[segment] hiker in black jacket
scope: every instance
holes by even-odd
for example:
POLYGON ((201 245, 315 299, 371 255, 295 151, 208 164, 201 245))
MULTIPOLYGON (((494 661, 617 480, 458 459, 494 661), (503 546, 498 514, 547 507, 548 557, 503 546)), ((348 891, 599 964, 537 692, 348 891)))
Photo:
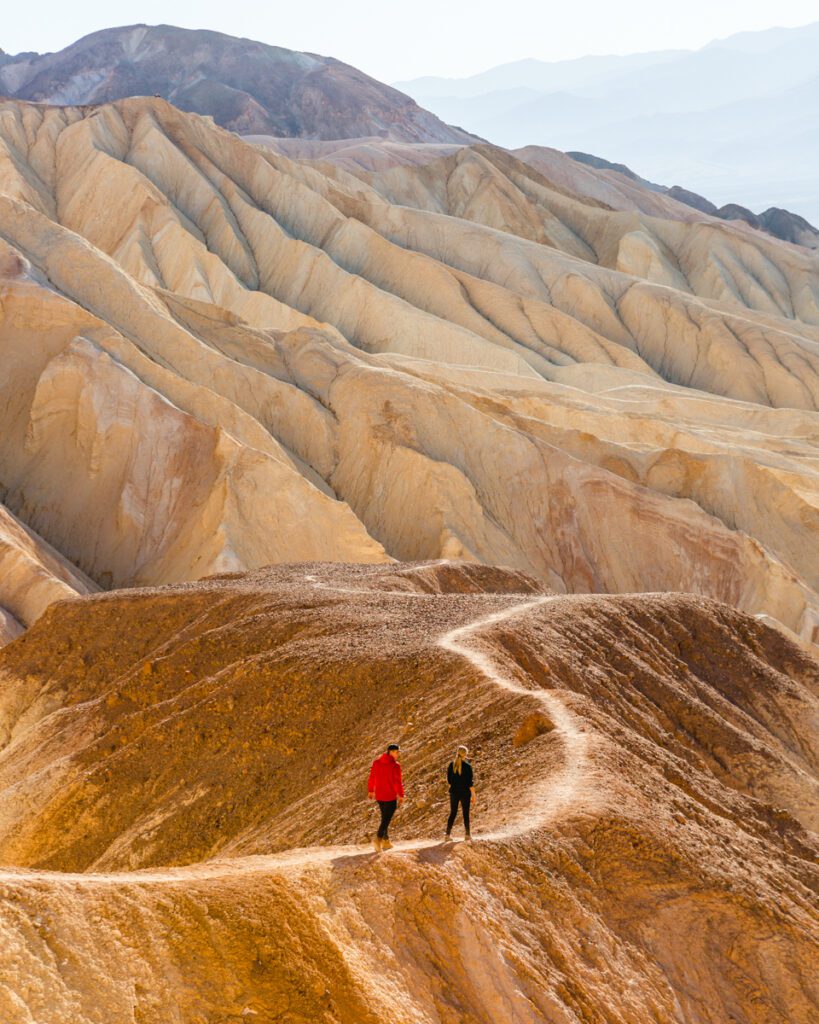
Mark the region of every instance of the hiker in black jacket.
POLYGON ((446 830, 446 841, 450 841, 452 828, 456 818, 459 804, 462 809, 465 831, 465 840, 471 840, 470 827, 470 802, 474 798, 473 779, 473 770, 467 758, 469 749, 462 745, 457 750, 454 760, 450 762, 447 771, 447 777, 450 794, 450 813, 446 830))

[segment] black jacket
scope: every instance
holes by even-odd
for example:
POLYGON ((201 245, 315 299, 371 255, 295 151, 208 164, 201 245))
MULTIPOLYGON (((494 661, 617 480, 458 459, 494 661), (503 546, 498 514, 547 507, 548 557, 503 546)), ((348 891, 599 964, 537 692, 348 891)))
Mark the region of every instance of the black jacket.
POLYGON ((454 762, 450 762, 447 771, 447 779, 449 784, 450 792, 465 796, 469 796, 471 787, 473 786, 473 771, 469 761, 463 760, 461 766, 461 770, 460 774, 456 773, 454 769, 454 762))

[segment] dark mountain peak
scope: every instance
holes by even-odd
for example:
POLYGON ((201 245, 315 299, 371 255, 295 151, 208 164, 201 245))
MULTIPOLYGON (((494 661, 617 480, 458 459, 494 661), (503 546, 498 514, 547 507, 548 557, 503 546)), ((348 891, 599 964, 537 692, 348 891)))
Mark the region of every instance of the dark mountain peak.
POLYGON ((648 188, 653 191, 662 192, 666 191, 665 187, 654 183, 638 175, 625 164, 612 162, 604 158, 595 155, 577 151, 570 151, 565 154, 578 162, 599 170, 609 170, 614 171, 648 188))
POLYGON ((758 219, 764 230, 781 239, 815 249, 819 248, 819 230, 804 218, 799 215, 784 209, 772 207, 760 214, 758 219))
POLYGON ((742 221, 752 227, 765 232, 779 239, 813 249, 819 248, 819 231, 804 218, 787 210, 773 207, 758 215, 740 204, 730 203, 718 209, 713 203, 701 196, 676 185, 666 191, 670 197, 718 218, 731 221, 742 221))
POLYGON ((62 105, 101 103, 136 95, 159 95, 184 110, 213 116, 218 125, 240 132, 313 138, 343 138, 370 135, 411 142, 473 142, 474 137, 439 120, 409 97, 334 58, 292 50, 209 30, 191 30, 168 25, 137 24, 96 31, 53 54, 23 54, 0 60, 0 93, 26 100, 62 105))
POLYGON ((718 209, 716 215, 722 219, 727 220, 741 220, 753 227, 757 228, 761 227, 759 219, 751 210, 739 204, 733 203, 729 203, 718 209))
POLYGON ((626 165, 619 163, 612 162, 604 158, 587 153, 578 151, 568 151, 567 155, 576 161, 600 170, 611 170, 616 171, 635 181, 641 181, 642 179, 626 165))
POLYGON ((570 151, 565 154, 578 162, 599 170, 614 171, 656 192, 660 192, 675 200, 710 216, 729 221, 742 221, 752 227, 765 232, 779 239, 813 249, 819 249, 819 231, 804 218, 787 210, 773 207, 758 215, 740 204, 729 203, 719 208, 704 196, 678 185, 669 187, 653 183, 641 177, 624 164, 614 162, 598 156, 578 151, 570 151))
POLYGON ((674 185, 667 190, 667 195, 675 200, 712 216, 718 216, 718 209, 716 205, 706 198, 693 191, 684 188, 678 185, 674 185))

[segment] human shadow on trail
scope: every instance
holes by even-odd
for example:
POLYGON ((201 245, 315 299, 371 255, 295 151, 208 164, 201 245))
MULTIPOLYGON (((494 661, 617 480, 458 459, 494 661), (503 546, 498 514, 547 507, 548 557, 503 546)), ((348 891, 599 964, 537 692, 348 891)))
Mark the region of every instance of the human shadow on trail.
POLYGON ((356 853, 343 854, 330 860, 330 865, 334 870, 349 867, 360 866, 364 863, 384 859, 388 860, 396 857, 415 856, 417 860, 425 863, 442 864, 446 862, 459 844, 451 842, 447 843, 442 841, 419 847, 402 848, 398 846, 391 851, 379 853, 366 849, 356 853))
POLYGON ((418 850, 418 859, 425 863, 442 864, 447 862, 460 844, 458 843, 442 841, 434 845, 428 847, 424 847, 418 850))

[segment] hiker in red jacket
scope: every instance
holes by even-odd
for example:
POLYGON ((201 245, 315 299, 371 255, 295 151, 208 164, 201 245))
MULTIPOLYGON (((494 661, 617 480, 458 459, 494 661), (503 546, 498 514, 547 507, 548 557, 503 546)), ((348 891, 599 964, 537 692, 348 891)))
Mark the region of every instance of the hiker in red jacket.
POLYGON ((404 802, 404 790, 402 780, 402 770, 398 760, 400 749, 398 743, 391 743, 383 754, 372 763, 368 784, 368 799, 378 801, 381 814, 381 821, 377 833, 372 839, 377 853, 392 848, 388 835, 389 826, 396 809, 404 802))

